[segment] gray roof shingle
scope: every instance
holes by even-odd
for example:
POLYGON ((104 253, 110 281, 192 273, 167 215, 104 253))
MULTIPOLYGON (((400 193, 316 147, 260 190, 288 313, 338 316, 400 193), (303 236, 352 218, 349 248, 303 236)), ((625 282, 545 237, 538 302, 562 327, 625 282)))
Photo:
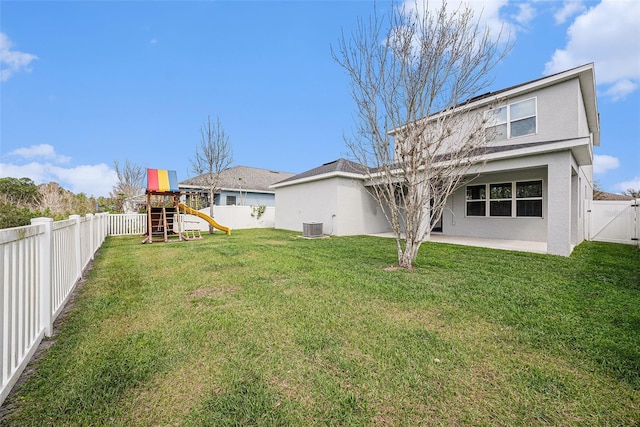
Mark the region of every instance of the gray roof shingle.
POLYGON ((330 173, 337 172, 350 173, 363 175, 366 171, 366 167, 359 164, 343 158, 341 158, 334 161, 326 163, 320 166, 282 180, 277 182, 277 184, 289 182, 330 173))
MULTIPOLYGON (((262 192, 274 192, 268 186, 288 178, 295 174, 290 173, 243 166, 235 166, 222 171, 220 175, 220 188, 224 189, 243 190, 262 192)), ((204 178, 205 174, 179 182, 179 186, 201 186, 206 189, 206 182, 204 178)))

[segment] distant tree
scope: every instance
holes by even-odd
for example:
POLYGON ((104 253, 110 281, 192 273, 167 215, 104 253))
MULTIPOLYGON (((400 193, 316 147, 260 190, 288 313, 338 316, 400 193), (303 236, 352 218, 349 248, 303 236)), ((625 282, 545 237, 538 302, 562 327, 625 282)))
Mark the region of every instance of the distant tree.
POLYGON ((72 213, 77 214, 72 209, 73 193, 63 188, 58 184, 54 182, 51 182, 47 184, 41 184, 38 188, 40 196, 40 202, 38 206, 40 210, 47 210, 54 214, 70 214, 72 213))
POLYGON ((630 188, 626 190, 621 194, 631 197, 636 198, 640 198, 640 189, 636 189, 630 188))
MULTIPOLYGON (((228 136, 222 126, 219 117, 213 125, 209 116, 205 125, 201 126, 200 133, 201 134, 200 143, 196 150, 195 157, 191 159, 192 171, 203 179, 208 190, 209 196, 210 216, 213 217, 214 211, 214 197, 220 186, 220 174, 231 165, 233 160, 231 147, 228 136)), ((209 232, 213 233, 213 227, 209 226, 209 232)))
POLYGON ((84 215, 97 212, 97 200, 93 197, 89 197, 83 192, 77 194, 73 194, 72 201, 72 210, 75 214, 84 215))
POLYGON ((114 161, 114 166, 118 180, 111 193, 112 198, 123 200, 121 211, 133 210, 134 202, 134 198, 144 193, 144 188, 145 168, 127 160, 126 159, 124 164, 120 165, 118 161, 114 161))
POLYGON ((470 6, 461 6, 456 10, 449 10, 445 0, 437 11, 428 10, 420 3, 409 9, 392 3, 388 20, 375 14, 367 21, 361 21, 351 37, 342 36, 332 56, 348 75, 355 107, 355 133, 346 142, 354 158, 364 166, 363 170, 374 184, 368 188, 381 207, 395 235, 399 267, 411 268, 421 246, 441 216, 448 196, 459 187, 462 179, 479 156, 484 143, 487 118, 481 113, 472 116, 465 107, 465 102, 487 88, 492 82, 491 70, 505 56, 510 44, 491 38, 490 28, 479 28, 470 6))
POLYGON ((36 216, 26 206, 19 206, 4 200, 0 200, 0 229, 16 227, 27 225, 29 225, 31 218, 36 216))
POLYGON ((22 178, 4 177, 6 178, 0 178, 0 197, 6 201, 17 205, 30 207, 31 208, 35 207, 39 201, 39 195, 38 186, 29 178, 24 177, 22 178))

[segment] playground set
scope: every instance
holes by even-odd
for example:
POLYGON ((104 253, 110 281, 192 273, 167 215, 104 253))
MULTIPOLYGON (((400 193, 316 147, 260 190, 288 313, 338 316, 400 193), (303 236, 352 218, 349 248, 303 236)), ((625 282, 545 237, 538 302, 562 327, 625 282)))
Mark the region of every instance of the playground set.
POLYGON ((147 213, 147 229, 142 243, 164 242, 202 239, 200 227, 193 227, 199 222, 186 220, 180 217, 181 212, 201 218, 213 227, 230 235, 231 231, 229 227, 222 226, 209 216, 188 205, 195 204, 199 197, 191 193, 183 193, 179 191, 176 171, 171 170, 153 169, 147 169, 146 209, 147 213), (180 202, 182 197, 187 204, 180 202))

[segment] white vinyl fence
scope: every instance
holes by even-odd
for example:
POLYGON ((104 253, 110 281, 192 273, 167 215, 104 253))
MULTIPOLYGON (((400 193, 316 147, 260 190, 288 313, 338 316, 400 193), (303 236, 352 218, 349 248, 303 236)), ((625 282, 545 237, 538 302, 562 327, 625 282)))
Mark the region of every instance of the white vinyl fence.
POLYGON ((147 224, 147 215, 135 213, 133 214, 110 214, 108 217, 108 235, 112 236, 121 235, 141 235, 146 232, 147 224))
POLYGON ((638 245, 640 234, 640 199, 626 201, 593 201, 591 205, 589 221, 589 225, 590 233, 589 240, 638 245))
POLYGON ((51 218, 34 218, 31 225, 0 230, 0 275, 2 282, 0 293, 0 351, 2 358, 0 369, 0 405, 6 397, 33 355, 44 336, 51 336, 54 321, 64 307, 82 274, 107 235, 108 213, 83 216, 73 215, 67 220, 54 222, 51 218))
MULTIPOLYGON (((216 222, 233 230, 257 228, 271 228, 275 227, 275 207, 264 207, 262 213, 259 207, 255 206, 215 206, 213 218, 216 222)), ((110 214, 108 218, 108 235, 141 235, 146 232, 147 222, 146 214, 136 214, 110 214)), ((194 215, 180 214, 181 230, 195 230, 208 231, 209 227, 208 223, 204 220, 194 215)), ((200 209, 201 212, 209 215, 209 208, 200 209)))

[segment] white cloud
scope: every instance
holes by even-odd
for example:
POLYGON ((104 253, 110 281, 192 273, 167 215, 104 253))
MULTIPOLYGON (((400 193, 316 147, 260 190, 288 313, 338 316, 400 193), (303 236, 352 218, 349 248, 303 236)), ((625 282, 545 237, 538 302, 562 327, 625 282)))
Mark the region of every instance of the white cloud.
POLYGON ((568 29, 568 42, 564 49, 557 49, 549 62, 545 64, 544 74, 551 74, 591 62, 595 62, 597 83, 601 85, 611 86, 603 92, 615 100, 622 99, 637 89, 640 81, 640 33, 638 23, 640 19, 640 3, 636 0, 602 0, 602 2, 578 16, 568 29))
MULTIPOLYGON (((456 10, 462 6, 468 6, 473 10, 475 19, 478 20, 481 29, 485 27, 489 29, 495 41, 499 36, 502 41, 506 41, 508 35, 516 32, 512 25, 500 17, 500 9, 508 4, 508 0, 496 0, 470 1, 456 0, 447 2, 447 10, 452 11, 456 10)), ((425 11, 434 12, 440 9, 445 0, 405 0, 403 7, 407 10, 417 10, 421 12, 425 11)))
POLYGON ((585 7, 581 0, 569 0, 564 2, 563 7, 557 11, 554 15, 555 22, 559 25, 565 23, 567 20, 575 15, 584 11, 585 7))
POLYGON ((625 98, 627 94, 628 94, 634 91, 638 88, 638 83, 627 79, 623 79, 618 81, 608 88, 604 93, 607 96, 611 97, 613 101, 617 101, 625 98))
POLYGON ((8 177, 21 178, 26 177, 32 179, 36 184, 47 183, 51 181, 50 177, 46 170, 46 165, 41 163, 32 162, 24 165, 19 165, 4 163, 0 163, 0 177, 8 177))
POLYGON ((16 149, 6 155, 9 156, 20 157, 26 159, 38 159, 38 158, 54 162, 60 164, 67 164, 71 159, 70 157, 56 154, 54 147, 48 144, 41 144, 39 145, 34 145, 29 147, 16 149))
POLYGON ((89 196, 108 196, 117 182, 117 173, 106 164, 72 166, 68 167, 62 166, 70 162, 72 158, 55 153, 54 147, 48 144, 41 144, 23 148, 19 148, 3 156, 6 159, 10 159, 10 163, 0 163, 0 177, 30 178, 37 184, 55 182, 64 188, 75 193, 84 193, 89 196), (29 163, 19 164, 20 160, 25 160, 29 163))
POLYGON ((152 44, 152 45, 157 43, 157 39, 156 38, 152 38, 149 43, 152 44))
POLYGON ((601 174, 606 172, 609 170, 613 170, 619 167, 620 165, 618 158, 608 155, 594 155, 593 164, 593 170, 594 174, 601 174))
POLYGON ((86 195, 103 196, 108 196, 111 191, 117 182, 117 176, 116 172, 104 163, 94 165, 83 165, 71 168, 63 168, 54 166, 50 167, 50 172, 60 180, 58 181, 69 185, 68 189, 75 193, 85 193, 86 195))
POLYGON ((84 193, 89 196, 103 196, 107 197, 117 182, 117 176, 115 171, 105 164, 101 163, 96 165, 84 165, 67 168, 56 166, 46 163, 33 162, 23 165, 19 165, 4 163, 0 163, 0 177, 13 177, 18 178, 27 177, 33 180, 37 184, 55 182, 74 193, 84 193))
POLYGON ((629 181, 622 182, 615 185, 614 188, 622 192, 631 189, 636 190, 640 190, 640 177, 637 176, 635 177, 629 181))
POLYGON ((0 32, 0 65, 1 69, 0 74, 0 81, 5 82, 14 74, 21 71, 31 71, 29 64, 34 60, 39 59, 36 55, 20 52, 21 51, 12 50, 13 44, 5 33, 0 32))
POLYGON ((518 6, 518 14, 514 16, 514 20, 521 25, 526 26, 536 15, 536 11, 530 3, 520 3, 518 6))

